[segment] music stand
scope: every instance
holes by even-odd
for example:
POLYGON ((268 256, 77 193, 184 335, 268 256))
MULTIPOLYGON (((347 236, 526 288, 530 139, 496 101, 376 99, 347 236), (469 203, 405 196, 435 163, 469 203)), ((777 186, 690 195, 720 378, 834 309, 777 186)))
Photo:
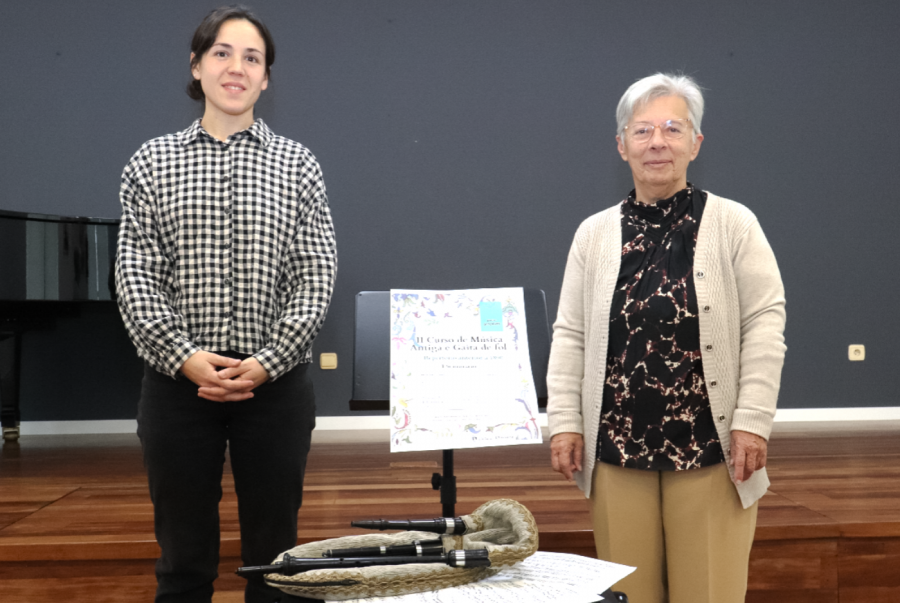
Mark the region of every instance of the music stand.
MULTIPOLYGON (((390 410, 390 291, 365 291, 357 294, 354 339, 352 398, 349 402, 350 411, 390 410)), ((542 290, 525 288, 524 294, 526 326, 532 372, 539 408, 545 408, 547 400, 546 374, 549 360, 550 334, 545 295, 542 290)), ((435 472, 432 477, 432 488, 439 491, 443 517, 455 517, 456 489, 456 478, 453 473, 453 450, 444 450, 442 458, 443 475, 435 472)))

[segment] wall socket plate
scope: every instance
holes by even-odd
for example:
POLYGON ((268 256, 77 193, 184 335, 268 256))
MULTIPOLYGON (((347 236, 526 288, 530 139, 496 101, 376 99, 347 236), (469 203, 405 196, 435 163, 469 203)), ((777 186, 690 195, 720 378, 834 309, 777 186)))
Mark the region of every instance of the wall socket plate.
POLYGON ((320 356, 320 368, 323 370, 333 370, 337 368, 338 364, 338 359, 336 353, 322 353, 320 356))
POLYGON ((850 361, 863 361, 865 358, 865 346, 860 344, 854 344, 848 346, 848 357, 850 361))

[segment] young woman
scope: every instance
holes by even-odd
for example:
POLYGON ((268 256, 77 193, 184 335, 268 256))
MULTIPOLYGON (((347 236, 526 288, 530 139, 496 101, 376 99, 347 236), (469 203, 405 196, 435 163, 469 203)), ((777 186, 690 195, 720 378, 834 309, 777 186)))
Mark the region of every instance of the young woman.
MULTIPOLYGON (((183 131, 147 141, 124 169, 121 191, 123 213, 119 236, 116 278, 120 308, 127 330, 145 364, 138 421, 161 555, 157 563, 157 602, 211 601, 218 565, 221 482, 226 446, 229 452, 238 501, 243 565, 264 565, 295 544, 305 465, 316 414, 312 386, 307 376, 312 343, 324 320, 337 271, 334 236, 321 170, 312 154, 302 145, 274 134, 254 113, 254 104, 268 85, 275 49, 267 27, 243 6, 214 9, 196 30, 191 47, 189 96, 204 103, 204 115, 183 131)), ((272 603, 281 594, 258 579, 247 582, 246 601, 272 603)))

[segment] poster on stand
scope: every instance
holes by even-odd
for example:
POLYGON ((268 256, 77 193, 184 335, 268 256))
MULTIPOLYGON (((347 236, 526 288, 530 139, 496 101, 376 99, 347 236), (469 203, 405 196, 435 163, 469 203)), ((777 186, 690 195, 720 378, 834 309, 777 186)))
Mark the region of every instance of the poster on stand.
POLYGON ((454 449, 535 443, 542 443, 536 392, 529 357, 523 288, 495 288, 460 290, 391 290, 391 341, 390 368, 391 452, 454 449))

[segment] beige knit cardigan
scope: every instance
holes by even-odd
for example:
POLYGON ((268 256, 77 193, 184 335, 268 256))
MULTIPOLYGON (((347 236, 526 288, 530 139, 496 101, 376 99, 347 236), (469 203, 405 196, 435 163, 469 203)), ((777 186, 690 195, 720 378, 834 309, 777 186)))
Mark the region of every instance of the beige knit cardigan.
MULTIPOLYGON (((772 428, 784 356, 785 297, 779 270, 773 253, 754 214, 743 205, 709 193, 698 233, 693 269, 699 309, 699 327, 703 369, 714 420, 726 459, 730 461, 731 430, 743 430, 768 439, 772 428)), ((586 219, 579 227, 569 253, 554 330, 547 380, 549 397, 547 410, 551 436, 565 432, 583 433, 585 442, 583 470, 575 475, 577 486, 589 497, 596 452, 605 376, 610 307, 620 267, 622 243, 619 204, 586 219)), ((736 488, 745 509, 765 494, 770 483, 764 468, 736 488)))

